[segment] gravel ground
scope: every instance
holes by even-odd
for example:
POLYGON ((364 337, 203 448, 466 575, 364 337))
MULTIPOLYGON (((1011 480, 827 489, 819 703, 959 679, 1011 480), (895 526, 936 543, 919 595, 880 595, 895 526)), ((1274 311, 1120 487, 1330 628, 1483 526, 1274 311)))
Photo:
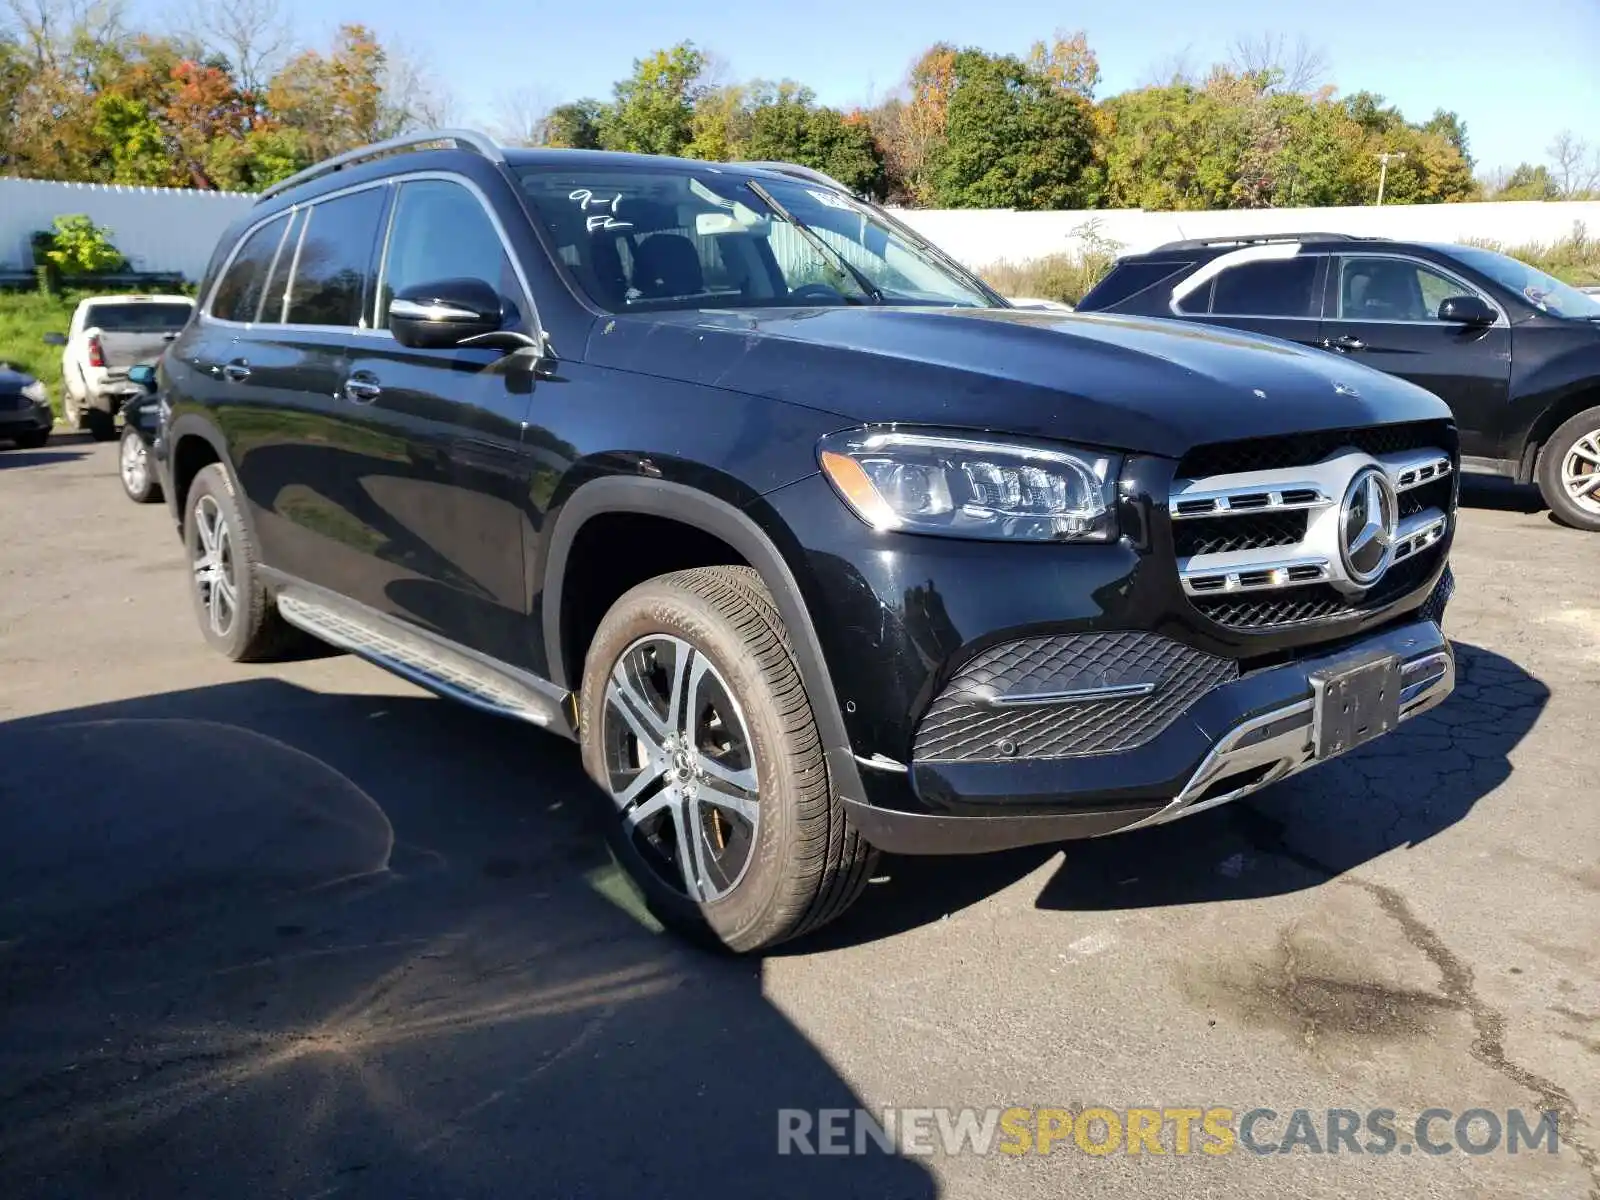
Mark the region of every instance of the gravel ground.
POLYGON ((266 667, 236 667, 207 652, 193 624, 180 549, 163 508, 130 505, 117 486, 114 448, 65 438, 43 451, 0 455, 0 1155, 7 1196, 683 1196, 1061 1197, 1089 1187, 1108 1197, 1600 1197, 1600 769, 1592 746, 1600 666, 1599 539, 1556 527, 1521 488, 1471 483, 1454 559, 1460 587, 1446 623, 1463 667, 1457 696, 1394 737, 1248 800, 1163 829, 982 859, 891 860, 851 917, 765 961, 727 961, 689 949, 645 924, 592 834, 575 750, 559 740, 443 703, 353 658, 330 655, 266 667), (1394 1109, 1400 1135, 1394 1153, 1197 1153, 1087 1155, 1068 1136, 1049 1154, 778 1155, 779 1109, 1085 1107, 1273 1109, 1253 1130, 1260 1146, 1285 1140, 1301 1107, 1325 1135, 1325 1109, 1394 1109), (1427 1108, 1560 1113, 1560 1151, 1425 1154, 1410 1144, 1414 1117, 1427 1108))

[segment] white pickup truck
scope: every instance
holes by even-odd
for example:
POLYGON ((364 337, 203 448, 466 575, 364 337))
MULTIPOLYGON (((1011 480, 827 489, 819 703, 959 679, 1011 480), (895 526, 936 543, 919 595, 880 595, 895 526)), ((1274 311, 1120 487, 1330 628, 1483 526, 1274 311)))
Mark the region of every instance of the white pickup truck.
POLYGON ((193 300, 183 295, 108 295, 85 298, 75 309, 67 335, 46 335, 49 343, 63 345, 63 418, 69 428, 87 428, 95 440, 109 440, 115 436, 115 416, 126 398, 144 394, 144 389, 126 379, 128 368, 141 363, 154 363, 171 340, 181 331, 193 312, 193 300))

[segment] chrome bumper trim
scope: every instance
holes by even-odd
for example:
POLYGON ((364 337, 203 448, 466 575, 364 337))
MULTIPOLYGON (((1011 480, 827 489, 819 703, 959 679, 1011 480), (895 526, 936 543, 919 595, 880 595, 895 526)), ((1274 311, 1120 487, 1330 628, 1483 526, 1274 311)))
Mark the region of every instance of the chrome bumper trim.
MULTIPOLYGON (((1238 724, 1222 736, 1180 792, 1166 807, 1119 832, 1169 822, 1246 796, 1318 763, 1313 740, 1313 701, 1308 698, 1283 705, 1238 724), (1214 785, 1235 776, 1243 777, 1239 786, 1207 795, 1214 785)), ((1451 694, 1455 683, 1454 653, 1447 647, 1404 662, 1399 716, 1402 722, 1435 707, 1451 694)))

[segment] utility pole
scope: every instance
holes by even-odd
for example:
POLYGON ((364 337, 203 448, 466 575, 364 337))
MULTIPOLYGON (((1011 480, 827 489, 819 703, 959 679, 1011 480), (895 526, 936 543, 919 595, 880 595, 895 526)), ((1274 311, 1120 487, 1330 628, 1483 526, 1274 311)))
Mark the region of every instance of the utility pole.
POLYGON ((1405 151, 1399 152, 1381 152, 1377 156, 1380 161, 1380 179, 1376 204, 1381 206, 1384 197, 1386 181, 1387 168, 1391 159, 1404 160, 1407 155, 1405 151))

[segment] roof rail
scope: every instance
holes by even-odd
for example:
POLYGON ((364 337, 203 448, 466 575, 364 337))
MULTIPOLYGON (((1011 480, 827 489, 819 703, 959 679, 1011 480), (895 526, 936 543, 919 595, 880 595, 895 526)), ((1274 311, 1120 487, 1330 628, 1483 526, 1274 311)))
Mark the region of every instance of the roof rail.
POLYGON ((1156 247, 1157 251, 1200 249, 1224 245, 1246 245, 1279 242, 1336 242, 1386 240, 1375 237, 1327 232, 1291 232, 1254 235, 1229 235, 1179 240, 1156 247))
POLYGON ((775 161, 750 161, 730 164, 736 166, 761 169, 825 185, 854 196, 853 190, 834 178, 818 170, 798 164, 775 161))
POLYGON ((345 152, 318 163, 287 178, 261 192, 257 198, 257 203, 278 194, 349 166, 395 153, 440 147, 446 145, 473 151, 502 166, 506 161, 503 151, 494 141, 482 133, 461 129, 441 129, 415 132, 345 152))

